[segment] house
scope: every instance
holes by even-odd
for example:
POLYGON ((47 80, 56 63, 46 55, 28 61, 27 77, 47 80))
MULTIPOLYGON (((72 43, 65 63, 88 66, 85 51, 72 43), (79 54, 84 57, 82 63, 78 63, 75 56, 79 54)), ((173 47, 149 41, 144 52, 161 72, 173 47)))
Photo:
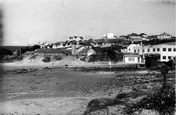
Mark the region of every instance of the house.
POLYGON ((75 40, 76 41, 84 40, 85 39, 81 36, 70 36, 68 40, 71 41, 75 40))
POLYGON ((40 44, 40 48, 47 49, 47 48, 49 44, 47 42, 43 42, 45 43, 40 44))
POLYGON ((59 43, 54 43, 52 46, 53 49, 63 48, 64 47, 62 42, 57 42, 59 43))
POLYGON ((173 37, 169 34, 165 32, 163 33, 162 33, 156 37, 159 39, 169 39, 173 37))
POLYGON ((131 44, 127 47, 126 51, 129 52, 135 53, 134 52, 134 47, 141 46, 138 44, 131 44))
POLYGON ((139 55, 152 55, 156 54, 154 55, 159 55, 158 60, 161 61, 166 61, 173 60, 176 56, 176 47, 175 42, 171 42, 173 43, 167 43, 155 45, 141 46, 137 46, 133 48, 134 53, 139 53, 139 55))
POLYGON ((135 42, 142 42, 142 38, 144 38, 142 36, 135 33, 130 34, 128 35, 129 39, 130 40, 134 43, 135 42))
POLYGON ((135 64, 136 63, 141 63, 141 57, 136 53, 124 53, 123 59, 125 63, 135 64))
POLYGON ((113 39, 114 37, 114 33, 107 33, 107 38, 109 39, 113 39))

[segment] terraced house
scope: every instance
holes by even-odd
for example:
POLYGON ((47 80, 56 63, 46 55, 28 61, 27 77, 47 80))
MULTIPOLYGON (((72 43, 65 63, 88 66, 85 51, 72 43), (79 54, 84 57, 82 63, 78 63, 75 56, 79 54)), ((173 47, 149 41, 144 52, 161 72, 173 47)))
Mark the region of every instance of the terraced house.
POLYGON ((170 42, 172 43, 167 43, 156 45, 141 46, 137 46, 132 49, 134 49, 134 53, 138 53, 140 55, 159 55, 159 59, 157 60, 161 61, 165 61, 174 60, 176 59, 176 46, 175 42, 170 42))

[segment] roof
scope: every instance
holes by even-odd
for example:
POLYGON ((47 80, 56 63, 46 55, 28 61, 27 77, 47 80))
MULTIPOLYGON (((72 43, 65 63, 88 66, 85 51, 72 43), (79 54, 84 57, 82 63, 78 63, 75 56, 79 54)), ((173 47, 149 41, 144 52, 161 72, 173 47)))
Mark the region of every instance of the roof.
POLYGON ((124 56, 129 57, 139 57, 139 54, 137 53, 130 53, 126 52, 128 53, 123 53, 124 56))
POLYGON ((99 44, 107 42, 106 39, 96 39, 95 41, 99 44))
POLYGON ((126 57, 141 57, 138 55, 123 55, 126 57))

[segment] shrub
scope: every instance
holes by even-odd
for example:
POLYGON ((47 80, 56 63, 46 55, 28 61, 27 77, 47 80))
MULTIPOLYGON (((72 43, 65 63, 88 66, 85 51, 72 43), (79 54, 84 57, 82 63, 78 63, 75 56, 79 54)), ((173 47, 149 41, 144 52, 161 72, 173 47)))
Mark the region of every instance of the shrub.
POLYGON ((166 88, 162 88, 157 92, 151 95, 148 95, 145 99, 144 97, 141 101, 134 104, 128 105, 130 104, 127 104, 124 110, 126 114, 130 114, 130 115, 135 113, 136 112, 140 112, 144 109, 156 111, 162 115, 174 115, 175 105, 175 90, 173 86, 167 86, 166 88))
POLYGON ((41 61, 46 62, 50 62, 50 57, 46 57, 41 61))
POLYGON ((54 58, 57 62, 58 61, 62 60, 62 57, 58 56, 54 56, 54 58))

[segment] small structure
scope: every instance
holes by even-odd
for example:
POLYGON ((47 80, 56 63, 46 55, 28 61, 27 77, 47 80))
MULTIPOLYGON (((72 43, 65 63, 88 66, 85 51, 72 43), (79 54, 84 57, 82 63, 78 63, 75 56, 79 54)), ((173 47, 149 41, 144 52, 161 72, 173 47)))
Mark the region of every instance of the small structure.
POLYGON ((130 44, 127 48, 127 50, 125 51, 135 53, 134 51, 134 47, 140 46, 139 47, 141 46, 138 44, 130 44))
POLYGON ((113 39, 114 37, 114 33, 108 33, 107 36, 108 39, 113 39))
POLYGON ((169 39, 173 37, 169 34, 165 32, 157 36, 158 39, 169 39))
POLYGON ((123 57, 125 63, 141 63, 141 58, 138 54, 134 53, 125 53, 123 57))

